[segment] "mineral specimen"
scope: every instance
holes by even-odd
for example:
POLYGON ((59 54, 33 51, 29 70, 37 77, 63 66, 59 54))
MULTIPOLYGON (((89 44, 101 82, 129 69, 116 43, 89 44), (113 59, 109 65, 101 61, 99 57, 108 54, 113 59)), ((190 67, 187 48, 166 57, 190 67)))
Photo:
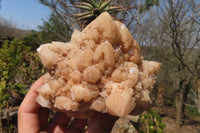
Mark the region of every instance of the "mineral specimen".
POLYGON ((105 113, 109 113, 116 116, 125 116, 132 112, 141 112, 141 109, 150 103, 149 93, 150 93, 155 82, 157 73, 161 64, 153 61, 145 61, 141 55, 139 46, 123 23, 116 21, 114 21, 108 13, 104 12, 87 26, 82 32, 75 30, 72 35, 70 43, 58 42, 54 42, 41 45, 37 50, 43 66, 49 71, 43 76, 45 84, 38 89, 39 95, 37 98, 38 103, 42 106, 52 109, 52 110, 66 112, 67 115, 79 118, 88 117, 95 111, 105 113))

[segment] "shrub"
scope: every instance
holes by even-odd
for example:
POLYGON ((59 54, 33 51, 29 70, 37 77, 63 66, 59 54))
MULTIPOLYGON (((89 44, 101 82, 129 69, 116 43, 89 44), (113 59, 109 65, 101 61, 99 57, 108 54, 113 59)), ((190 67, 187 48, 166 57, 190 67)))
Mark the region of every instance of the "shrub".
POLYGON ((140 115, 139 124, 139 133, 144 133, 148 132, 151 133, 162 133, 166 125, 163 122, 162 124, 161 118, 156 112, 151 109, 145 114, 144 115, 140 115))
POLYGON ((187 105, 186 110, 191 116, 200 116, 200 113, 199 113, 197 108, 196 107, 188 106, 187 105))
POLYGON ((26 93, 28 88, 32 83, 35 80, 43 73, 44 69, 43 70, 38 56, 37 53, 32 52, 30 47, 29 46, 25 46, 24 42, 16 39, 12 41, 5 41, 0 49, 0 78, 1 76, 0 85, 0 106, 3 107, 5 106, 11 96, 11 91, 13 91, 19 94, 19 95, 23 97, 26 93))

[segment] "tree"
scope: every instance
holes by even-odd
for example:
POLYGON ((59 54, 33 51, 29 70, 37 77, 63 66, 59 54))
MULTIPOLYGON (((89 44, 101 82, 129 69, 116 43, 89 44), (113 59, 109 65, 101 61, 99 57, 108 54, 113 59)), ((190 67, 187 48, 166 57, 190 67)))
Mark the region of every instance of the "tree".
POLYGON ((72 26, 71 28, 69 24, 67 26, 63 21, 63 20, 58 17, 58 16, 53 13, 52 13, 47 21, 43 21, 43 25, 39 26, 38 25, 39 31, 34 31, 34 30, 29 34, 25 35, 23 38, 24 43, 32 48, 32 50, 36 50, 40 45, 45 43, 49 43, 53 41, 61 41, 65 42, 69 41, 71 33, 72 33, 72 26))
POLYGON ((70 24, 66 24, 63 20, 54 13, 52 13, 48 21, 44 21, 42 26, 39 26, 40 32, 40 34, 41 38, 47 42, 51 42, 52 40, 57 41, 65 41, 63 42, 69 41, 70 37, 70 35, 72 32, 72 26, 71 28, 70 24))
POLYGON ((174 85, 176 89, 177 94, 176 101, 176 110, 177 108, 176 117, 176 121, 178 125, 181 125, 182 120, 181 119, 184 114, 184 104, 187 98, 187 93, 190 89, 189 85, 194 78, 198 75, 197 71, 200 64, 200 49, 199 51, 200 45, 200 26, 199 22, 200 18, 200 3, 194 0, 168 0, 163 6, 160 6, 160 13, 158 17, 161 22, 162 29, 161 36, 164 36, 162 45, 170 45, 171 47, 173 56, 176 58, 178 64, 176 69, 177 70, 173 72, 176 73, 173 79, 174 85))
MULTIPOLYGON (((75 18, 73 16, 84 11, 83 8, 89 9, 91 14, 92 11, 96 14, 98 14, 99 8, 97 11, 98 6, 102 3, 108 3, 104 5, 109 8, 103 8, 107 10, 101 10, 110 12, 110 9, 113 14, 111 15, 116 18, 123 19, 123 24, 124 22, 137 41, 141 35, 138 35, 135 31, 134 27, 140 27, 142 22, 141 23, 137 20, 139 15, 140 14, 144 14, 151 9, 150 8, 155 6, 159 6, 159 0, 85 0, 87 1, 81 0, 40 0, 40 2, 50 8, 59 18, 63 20, 63 21, 66 25, 70 24, 71 25, 75 28, 81 28, 85 27, 79 24, 81 23, 74 23, 75 18), (138 9, 138 2, 140 2, 140 6, 139 13, 138 15, 137 13, 138 9), (77 2, 79 7, 81 6, 84 7, 81 9, 73 8, 77 6, 77 2), (112 12, 113 8, 116 11, 120 11, 118 12, 112 12), (91 2, 95 3, 97 4, 91 4, 91 2), (82 3, 86 3, 87 4, 82 4, 82 3)), ((80 17, 85 17, 92 18, 88 15, 85 11, 85 14, 81 14, 77 15, 84 15, 80 17)), ((90 21, 94 19, 95 17, 90 20, 90 21)), ((98 16, 97 15, 93 15, 96 16, 98 16)))
POLYGON ((71 5, 71 0, 70 1, 66 0, 39 0, 41 3, 50 8, 53 12, 54 13, 61 19, 62 19, 65 25, 68 26, 69 22, 70 24, 71 18, 70 19, 71 15, 75 12, 74 11, 73 9, 67 9, 71 6, 68 5, 71 5))
POLYGON ((66 23, 64 24, 72 23, 72 18, 76 20, 74 21, 81 22, 79 27, 85 27, 82 25, 86 25, 85 26, 103 12, 106 11, 110 13, 110 14, 115 13, 115 15, 112 16, 116 19, 118 18, 115 17, 117 11, 118 12, 124 10, 122 7, 123 6, 113 6, 113 0, 88 0, 84 1, 80 0, 69 0, 71 1, 63 0, 40 0, 41 3, 47 6, 61 19, 66 23))

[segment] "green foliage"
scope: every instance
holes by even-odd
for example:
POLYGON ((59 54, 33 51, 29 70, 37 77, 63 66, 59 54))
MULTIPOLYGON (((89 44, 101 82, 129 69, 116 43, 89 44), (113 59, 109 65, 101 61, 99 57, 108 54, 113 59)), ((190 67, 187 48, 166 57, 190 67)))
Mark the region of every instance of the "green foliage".
POLYGON ((168 96, 165 100, 165 104, 166 106, 175 107, 175 100, 171 98, 171 100, 168 96))
POLYGON ((40 33, 36 31, 32 31, 31 33, 24 36, 23 39, 25 45, 26 43, 26 46, 30 46, 32 50, 36 50, 43 41, 43 39, 41 39, 40 34, 40 33))
POLYGON ((15 92, 21 95, 25 95, 26 94, 28 90, 26 89, 27 87, 27 85, 19 83, 18 84, 14 84, 12 87, 14 92, 15 92))
POLYGON ((200 113, 199 113, 197 108, 191 106, 187 106, 186 109, 188 113, 192 116, 200 116, 200 113))
MULTIPOLYGON (((78 2, 73 6, 82 10, 84 10, 86 11, 81 13, 75 14, 73 15, 76 17, 76 21, 80 21, 84 28, 87 25, 102 13, 104 12, 108 12, 110 14, 116 13, 122 11, 126 9, 119 6, 113 6, 113 0, 101 0, 97 1, 93 0, 87 0, 84 2, 78 2)), ((120 19, 113 17, 115 19, 120 20, 120 19)))
POLYGON ((61 19, 56 15, 53 13, 52 13, 48 21, 44 21, 42 26, 39 26, 40 31, 39 34, 40 39, 42 42, 43 43, 55 41, 69 41, 70 37, 71 29, 70 25, 65 24, 62 19, 61 19))
POLYGON ((49 43, 53 41, 61 41, 65 42, 69 41, 71 33, 71 30, 70 25, 66 25, 63 21, 63 20, 58 17, 58 16, 53 13, 52 13, 48 21, 44 21, 42 26, 38 26, 39 30, 40 31, 33 31, 29 34, 25 35, 23 38, 24 43, 26 46, 30 46, 33 51, 34 51, 41 45, 39 44, 49 43))
POLYGON ((14 125, 12 123, 7 125, 7 129, 10 133, 14 128, 14 125))
POLYGON ((161 118, 156 112, 151 109, 145 114, 144 115, 140 115, 139 124, 139 133, 147 133, 145 132, 154 133, 162 133, 166 125, 163 123, 162 122, 161 118))
POLYGON ((8 81, 12 81, 11 80, 15 73, 16 74, 18 70, 16 69, 17 67, 20 63, 22 57, 23 49, 29 50, 28 49, 30 48, 23 46, 21 41, 17 40, 15 40, 10 43, 9 41, 5 41, 2 46, 0 50, 0 75, 1 79, 0 86, 0 102, 5 104, 9 97, 8 94, 8 81))
POLYGON ((145 0, 145 5, 148 10, 151 6, 157 5, 155 6, 159 6, 159 0, 145 0))
POLYGON ((146 11, 150 10, 150 8, 155 6, 159 6, 159 0, 145 0, 145 3, 142 5, 141 6, 139 10, 140 13, 146 12, 146 11))
POLYGON ((24 41, 18 40, 15 40, 11 41, 5 41, 0 49, 0 78, 1 76, 0 85, 0 106, 4 107, 8 102, 8 100, 11 95, 11 91, 16 91, 19 95, 23 96, 27 93, 27 89, 32 83, 35 80, 43 73, 44 69, 43 70, 38 56, 37 53, 31 52, 31 48, 30 47, 25 45, 24 41))

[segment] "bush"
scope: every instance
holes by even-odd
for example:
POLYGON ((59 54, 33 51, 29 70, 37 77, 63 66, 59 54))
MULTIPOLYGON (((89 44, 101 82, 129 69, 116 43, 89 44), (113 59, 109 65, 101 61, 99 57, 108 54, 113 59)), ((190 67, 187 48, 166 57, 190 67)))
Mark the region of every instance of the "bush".
POLYGON ((200 113, 199 113, 197 108, 191 106, 187 106, 186 109, 187 112, 192 116, 200 116, 200 113))
POLYGON ((17 93, 21 96, 23 97, 26 93, 27 92, 27 88, 29 88, 33 81, 37 79, 43 72, 44 74, 44 68, 43 70, 38 56, 37 53, 32 52, 30 47, 25 45, 23 41, 15 39, 16 40, 10 41, 5 41, 0 49, 0 75, 1 79, 0 84, 0 106, 3 107, 7 104, 9 99, 11 96, 11 91, 13 91, 17 93))
POLYGON ((148 132, 151 133, 162 133, 166 125, 163 122, 162 124, 161 118, 156 112, 151 109, 145 114, 144 115, 140 115, 139 124, 139 133, 144 133, 148 132))
POLYGON ((40 45, 42 42, 43 44, 41 37, 40 36, 40 32, 34 31, 32 31, 32 32, 28 34, 23 37, 24 44, 26 44, 26 46, 30 46, 32 50, 36 50, 40 45))
MULTIPOLYGON (((16 40, 10 41, 4 41, 2 45, 2 47, 0 47, 0 78, 1 76, 0 85, 0 109, 3 108, 8 108, 11 106, 18 106, 30 87, 33 82, 41 76, 44 72, 44 68, 43 68, 37 53, 32 51, 31 52, 31 47, 27 46, 26 47, 25 41, 14 39, 16 40)), ((16 132, 17 127, 16 116, 15 116, 2 120, 3 131, 4 129, 5 131, 6 132, 16 132)))

